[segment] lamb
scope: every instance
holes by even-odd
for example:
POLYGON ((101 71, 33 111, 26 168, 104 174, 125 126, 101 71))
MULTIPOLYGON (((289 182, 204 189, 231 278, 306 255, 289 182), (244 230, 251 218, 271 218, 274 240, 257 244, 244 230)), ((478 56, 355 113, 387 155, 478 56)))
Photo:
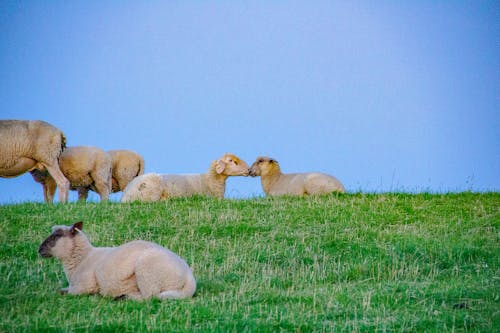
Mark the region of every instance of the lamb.
POLYGON ((226 180, 230 176, 248 176, 249 168, 247 164, 235 155, 227 153, 220 158, 212 162, 208 171, 204 174, 180 175, 173 175, 149 173, 135 178, 124 190, 121 201, 123 202, 142 201, 158 201, 173 197, 186 197, 198 194, 220 198, 224 198, 226 180))
POLYGON ((281 173, 280 166, 276 160, 268 157, 258 157, 252 165, 250 169, 250 176, 255 177, 260 176, 263 190, 266 195, 274 196, 279 195, 311 195, 324 194, 332 192, 344 193, 345 189, 341 182, 334 177, 323 173, 297 173, 285 174, 281 173))
POLYGON ((196 282, 190 267, 179 256, 167 249, 155 243, 139 240, 129 242, 117 247, 93 247, 82 230, 83 222, 78 222, 70 226, 54 226, 52 233, 40 246, 38 252, 44 258, 54 257, 61 260, 70 287, 61 290, 62 294, 68 293, 73 295, 90 294, 98 294, 119 299, 145 300, 154 297, 161 299, 175 299, 192 297, 196 290, 196 282))
MULTIPOLYGON (((112 174, 112 159, 110 155, 98 147, 90 146, 75 146, 66 148, 61 154, 59 158, 59 165, 61 170, 64 175, 70 182, 70 190, 78 190, 78 199, 81 201, 86 201, 89 189, 99 193, 101 201, 107 201, 111 192, 112 174)), ((53 178, 48 174, 46 170, 31 170, 32 178, 37 182, 42 184, 45 202, 52 202, 56 188, 56 184, 53 178)))
POLYGON ((60 188, 59 199, 60 202, 67 202, 70 184, 59 168, 58 159, 66 145, 66 138, 62 131, 50 124, 44 121, 4 120, 0 120, 0 177, 7 178, 16 177, 27 172, 38 169, 44 169, 52 176, 55 183, 60 188))
POLYGON ((111 150, 107 152, 112 156, 112 187, 111 192, 114 193, 124 190, 127 185, 129 184, 132 179, 140 175, 144 174, 144 160, 142 156, 135 152, 128 150, 111 150))

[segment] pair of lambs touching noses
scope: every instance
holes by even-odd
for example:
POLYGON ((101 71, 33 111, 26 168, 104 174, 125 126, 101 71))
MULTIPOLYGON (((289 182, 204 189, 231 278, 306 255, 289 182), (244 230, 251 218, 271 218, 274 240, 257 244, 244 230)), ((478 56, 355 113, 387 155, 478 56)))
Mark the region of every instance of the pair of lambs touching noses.
POLYGON ((345 189, 341 182, 334 177, 323 173, 294 173, 286 174, 282 173, 278 162, 274 159, 267 157, 260 157, 249 167, 243 160, 232 154, 226 154, 219 159, 213 161, 207 173, 191 175, 174 175, 149 173, 134 178, 125 189, 121 200, 122 202, 141 201, 157 201, 172 197, 187 196, 198 194, 223 198, 225 190, 225 182, 229 176, 260 176, 263 190, 266 195, 314 195, 335 192, 345 193, 345 189))
POLYGON ((96 147, 81 146, 77 147, 66 147, 66 138, 62 131, 52 125, 42 121, 0 120, 0 177, 12 178, 30 171, 34 180, 42 184, 45 202, 52 202, 57 187, 59 187, 59 202, 67 202, 69 189, 78 190, 79 200, 86 200, 89 189, 97 192, 102 200, 108 200, 110 193, 122 191, 133 178, 144 173, 144 159, 138 154, 129 150, 114 150, 106 152, 96 147))

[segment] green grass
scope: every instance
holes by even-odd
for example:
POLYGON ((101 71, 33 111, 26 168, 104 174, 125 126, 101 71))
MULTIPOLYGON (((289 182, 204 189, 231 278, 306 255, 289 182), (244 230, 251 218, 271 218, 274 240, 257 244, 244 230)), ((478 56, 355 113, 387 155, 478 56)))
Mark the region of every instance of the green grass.
POLYGON ((100 332, 104 331, 135 332, 205 332, 336 331, 341 332, 366 331, 397 332, 496 331, 500 326, 500 193, 460 193, 456 194, 355 194, 300 198, 258 198, 246 200, 222 200, 198 197, 143 204, 100 203, 51 205, 29 203, 0 206, 0 331, 26 332, 43 331, 100 332), (198 290, 193 299, 176 301, 118 301, 98 296, 60 296, 57 290, 68 285, 61 264, 54 259, 42 259, 37 254, 38 247, 54 224, 70 224, 79 220, 84 220, 84 230, 95 247, 117 245, 135 239, 151 240, 169 248, 183 257, 192 267, 198 282, 198 290))

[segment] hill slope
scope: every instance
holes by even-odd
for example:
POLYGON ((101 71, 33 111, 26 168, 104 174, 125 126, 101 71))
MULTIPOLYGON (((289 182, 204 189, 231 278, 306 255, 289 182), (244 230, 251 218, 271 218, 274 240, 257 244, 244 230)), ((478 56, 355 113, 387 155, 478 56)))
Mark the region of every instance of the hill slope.
POLYGON ((308 198, 258 198, 247 200, 221 200, 198 197, 146 204, 100 203, 52 205, 30 203, 0 206, 0 331, 107 331, 136 332, 160 330, 173 331, 331 331, 438 331, 469 330, 492 331, 499 326, 500 270, 499 236, 500 216, 500 193, 461 193, 442 195, 418 194, 336 195, 308 198), (193 299, 180 301, 119 302, 96 296, 60 296, 57 290, 68 285, 59 262, 39 258, 36 250, 54 224, 69 224, 80 220, 84 221, 84 230, 94 246, 111 246, 135 239, 143 239, 160 243, 182 256, 192 266, 198 281, 198 290, 193 299))

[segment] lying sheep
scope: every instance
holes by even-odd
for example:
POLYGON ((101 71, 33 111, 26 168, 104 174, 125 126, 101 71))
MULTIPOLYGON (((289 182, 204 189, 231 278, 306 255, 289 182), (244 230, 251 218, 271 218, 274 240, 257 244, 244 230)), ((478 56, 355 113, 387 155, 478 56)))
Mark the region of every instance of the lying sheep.
POLYGON ((129 242, 118 247, 93 247, 82 231, 83 222, 78 222, 70 226, 54 226, 52 234, 40 245, 38 253, 45 258, 54 257, 62 261, 69 287, 62 289, 60 293, 67 293, 75 295, 86 294, 97 294, 119 298, 127 298, 135 300, 142 300, 154 297, 161 299, 174 298, 186 298, 194 295, 196 288, 196 281, 190 268, 182 259, 169 250, 154 243, 138 240, 129 242))
MULTIPOLYGON (((93 190, 99 194, 101 201, 108 200, 111 190, 111 181, 112 160, 110 155, 98 147, 88 146, 67 147, 61 154, 59 160, 59 165, 62 172, 70 182, 70 190, 78 190, 78 199, 82 201, 86 201, 89 190, 93 190)), ((53 178, 48 174, 46 170, 33 170, 31 173, 35 181, 42 184, 45 202, 52 202, 55 191, 57 186, 53 178)))
POLYGON ((112 193, 123 191, 130 182, 134 178, 140 175, 144 174, 144 160, 142 156, 135 152, 128 150, 112 150, 107 152, 112 156, 112 193))
POLYGON ((58 164, 58 159, 65 146, 66 139, 63 133, 57 128, 45 122, 41 121, 0 120, 0 177, 9 178, 18 176, 26 172, 38 169, 44 169, 53 177, 53 181, 60 188, 59 199, 60 202, 67 202, 70 183, 61 171, 58 164))
POLYGON ((321 173, 301 173, 285 174, 281 173, 280 166, 276 160, 268 157, 258 157, 250 169, 250 176, 255 177, 260 175, 262 187, 266 195, 307 195, 324 194, 332 192, 344 193, 345 189, 341 182, 333 176, 321 173))
POLYGON ((136 177, 125 189, 121 200, 122 202, 141 201, 157 201, 172 197, 185 197, 197 194, 224 198, 226 179, 230 176, 247 176, 249 171, 249 167, 243 160, 232 154, 226 154, 219 159, 212 162, 208 172, 204 174, 182 175, 163 175, 151 173, 136 177))

